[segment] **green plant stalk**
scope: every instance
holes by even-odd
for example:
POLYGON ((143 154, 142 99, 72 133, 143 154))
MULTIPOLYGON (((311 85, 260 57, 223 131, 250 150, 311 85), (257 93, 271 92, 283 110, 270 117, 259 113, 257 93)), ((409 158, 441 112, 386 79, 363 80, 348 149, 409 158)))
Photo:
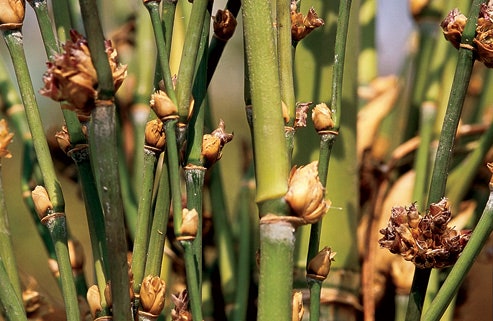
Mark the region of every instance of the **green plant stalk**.
MULTIPOLYGON (((289 115, 289 120, 287 123, 288 126, 293 126, 296 116, 296 103, 294 93, 293 68, 294 51, 292 45, 291 24, 290 1, 280 0, 276 0, 277 32, 277 54, 279 65, 279 74, 281 94, 281 99, 286 105, 289 115)), ((291 137, 291 142, 293 141, 293 137, 291 137)))
POLYGON ((175 17, 176 7, 177 1, 173 0, 163 0, 161 6, 161 14, 162 26, 164 30, 165 49, 169 56, 171 52, 171 46, 173 30, 173 26, 175 17))
POLYGON ((199 48, 204 28, 204 23, 207 11, 209 0, 194 0, 190 17, 190 22, 186 32, 184 45, 177 78, 176 90, 178 107, 178 111, 180 118, 180 122, 186 123, 188 119, 192 91, 192 87, 197 64, 198 64, 199 48))
POLYGON ((169 187, 168 165, 165 156, 160 173, 158 191, 157 190, 156 202, 150 234, 147 260, 145 266, 145 275, 160 275, 163 258, 163 250, 165 242, 166 233, 169 216, 169 212, 171 200, 171 195, 169 187))
POLYGON ((173 84, 170 70, 169 65, 169 54, 166 48, 166 43, 171 41, 171 39, 165 40, 161 24, 160 16, 159 11, 159 1, 149 1, 144 3, 149 12, 153 28, 157 51, 158 57, 158 65, 161 69, 160 71, 164 82, 167 94, 173 102, 177 102, 176 96, 173 84))
POLYGON ((43 178, 45 187, 52 203, 54 212, 64 212, 64 203, 63 196, 60 185, 56 177, 54 168, 48 146, 46 141, 36 100, 23 48, 22 34, 20 30, 3 30, 3 35, 11 56, 25 109, 27 119, 31 132, 34 146, 43 178))
POLYGON ((107 315, 106 307, 106 300, 104 294, 104 290, 106 286, 106 276, 108 272, 108 264, 105 258, 109 258, 106 242, 105 224, 104 219, 103 212, 99 198, 96 182, 92 172, 90 158, 87 148, 73 149, 68 155, 74 160, 78 170, 80 182, 82 189, 82 193, 85 205, 89 232, 94 265, 95 278, 100 293, 101 303, 105 315, 107 315))
POLYGON ((190 300, 190 310, 192 314, 194 319, 201 320, 203 319, 202 314, 200 286, 199 287, 198 273, 196 273, 197 268, 200 268, 195 261, 195 256, 193 242, 194 241, 186 240, 181 242, 184 249, 185 261, 185 267, 186 271, 192 271, 192 273, 186 273, 187 283, 187 289, 189 294, 190 300))
POLYGON ((48 228, 54 244, 57 257, 58 269, 60 275, 59 278, 61 284, 61 288, 64 301, 67 319, 69 321, 80 321, 80 314, 78 305, 77 294, 71 267, 67 242, 67 229, 65 213, 61 212, 52 212, 43 218, 43 223, 48 228))
POLYGON ((8 321, 27 321, 26 313, 21 299, 17 294, 13 284, 10 281, 9 276, 5 267, 4 262, 2 257, 0 257, 0 282, 2 285, 0 288, 0 304, 3 310, 8 321))
MULTIPOLYGON (((8 214, 7 207, 5 203, 5 196, 3 186, 3 181, 1 175, 0 176, 0 257, 3 261, 5 269, 7 273, 11 284, 16 294, 18 299, 22 298, 21 286, 17 269, 13 246, 10 232, 8 214)), ((1 174, 2 165, 0 161, 0 174, 1 174)))
MULTIPOLYGON (((461 48, 459 50, 459 56, 452 87, 440 137, 433 170, 432 175, 428 200, 429 203, 437 202, 444 196, 449 166, 451 159, 455 136, 472 70, 474 59, 472 50, 461 48)), ((407 311, 407 320, 415 320, 420 317, 426 292, 428 281, 431 269, 422 269, 416 268, 410 295, 410 298, 407 311)), ((465 27, 462 37, 462 44, 468 45, 472 45, 472 40, 475 34, 475 26, 479 12, 480 0, 475 0, 472 5, 469 14, 468 21, 465 27)))
POLYGON ((48 5, 46 0, 28 0, 28 2, 34 10, 42 36, 43 42, 49 60, 56 54, 59 53, 59 47, 55 36, 52 29, 52 24, 48 9, 48 5))
POLYGON ((490 195, 482 215, 461 255, 453 267, 439 291, 421 320, 426 321, 430 321, 439 320, 460 286, 488 238, 493 231, 493 187, 490 182, 490 195))
POLYGON ((92 60, 98 76, 98 98, 95 109, 91 112, 90 135, 91 156, 94 157, 94 167, 97 171, 98 189, 105 219, 106 236, 108 252, 112 254, 112 258, 109 262, 109 279, 111 283, 111 290, 113 294, 119 294, 113 296, 113 316, 116 321, 131 321, 128 271, 127 256, 127 250, 121 193, 118 156, 117 121, 115 107, 113 102, 114 92, 113 78, 105 49, 104 38, 99 18, 98 9, 94 0, 80 0, 80 7, 92 60))
POLYGON ((361 47, 358 60, 358 83, 361 85, 366 85, 378 76, 378 62, 376 44, 376 24, 377 0, 363 0, 360 7, 359 18, 361 34, 361 41, 360 45, 361 47))
POLYGON ((132 183, 130 179, 130 175, 128 172, 128 168, 125 164, 125 157, 124 153, 119 153, 119 160, 118 164, 119 168, 120 182, 124 212, 125 222, 131 240, 135 240, 137 221, 137 213, 138 207, 135 194, 132 188, 132 183))
POLYGON ((72 28, 72 24, 70 10, 71 9, 67 1, 63 0, 52 0, 51 2, 52 6, 55 24, 59 41, 63 43, 70 39, 70 31, 72 28))
POLYGON ((144 275, 146 257, 148 254, 149 229, 152 216, 151 217, 152 194, 157 161, 159 152, 146 146, 144 149, 144 159, 143 184, 140 198, 138 203, 137 224, 137 230, 133 245, 132 266, 132 270, 134 277, 133 289, 135 293, 139 293, 144 275))

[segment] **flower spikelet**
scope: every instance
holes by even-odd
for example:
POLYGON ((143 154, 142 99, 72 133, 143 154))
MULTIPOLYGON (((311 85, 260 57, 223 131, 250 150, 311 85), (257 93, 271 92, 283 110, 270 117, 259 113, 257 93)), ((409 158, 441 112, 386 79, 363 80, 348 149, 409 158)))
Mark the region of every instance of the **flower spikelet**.
POLYGON ((224 120, 220 119, 218 127, 210 134, 205 134, 203 137, 202 148, 201 152, 203 163, 206 168, 211 166, 222 157, 222 150, 225 145, 233 139, 234 135, 233 133, 227 133, 225 129, 225 125, 224 120))
POLYGON ((441 23, 441 25, 445 39, 451 42, 455 48, 459 48, 461 41, 462 33, 464 29, 465 25, 467 21, 467 17, 460 12, 456 7, 455 9, 451 10, 445 19, 441 23))
POLYGON ((25 15, 25 0, 0 0, 0 29, 14 29, 21 28, 25 15))
POLYGON ((447 226, 451 218, 451 214, 448 201, 445 197, 440 202, 431 204, 428 211, 423 216, 419 214, 414 203, 408 207, 397 206, 393 208, 390 219, 386 228, 380 230, 380 233, 384 235, 379 241, 380 246, 387 248, 390 252, 401 255, 406 260, 411 261, 419 268, 442 268, 450 266, 455 263, 463 249, 469 239, 470 231, 463 231, 459 232, 447 226))
POLYGON ((34 205, 35 210, 41 220, 43 218, 49 213, 47 212, 53 209, 53 205, 51 201, 50 200, 48 193, 44 187, 39 185, 35 187, 35 188, 31 193, 34 205))
POLYGON ((154 148, 161 150, 164 148, 166 141, 165 131, 164 127, 164 123, 159 119, 155 119, 150 121, 146 124, 145 131, 145 144, 154 148))
POLYGON ((8 124, 7 123, 5 119, 1 119, 0 122, 0 158, 11 158, 12 154, 8 151, 7 147, 11 142, 14 135, 13 133, 9 132, 8 124))
MULTIPOLYGON (((317 14, 314 9, 315 8, 310 8, 306 16, 300 13, 295 10, 291 10, 291 29, 292 39, 295 41, 299 41, 304 38, 315 29, 324 25, 323 19, 319 18, 317 14)), ((294 5, 292 9, 296 8, 294 5)))
POLYGON ((188 293, 186 289, 181 292, 177 294, 172 294, 171 299, 173 302, 175 306, 172 310, 171 313, 171 317, 172 321, 193 321, 192 316, 190 312, 188 310, 188 304, 189 302, 188 293))
POLYGON ((330 247, 325 247, 312 259, 311 259, 307 267, 307 277, 317 280, 322 281, 326 279, 330 271, 331 264, 337 252, 333 252, 330 247))
POLYGON ((312 111, 312 120, 315 128, 317 132, 333 129, 335 125, 334 121, 332 117, 332 112, 328 106, 324 103, 321 103, 316 105, 312 111))
POLYGON ((166 286, 165 282, 157 276, 148 275, 144 279, 140 291, 140 298, 143 311, 151 314, 156 316, 160 314, 164 307, 165 296, 166 286))
POLYGON ((295 214, 304 220, 306 224, 312 224, 317 222, 324 216, 331 203, 325 200, 325 190, 318 177, 318 162, 315 161, 305 166, 294 167, 291 171, 288 183, 288 191, 285 196, 285 199, 295 214))

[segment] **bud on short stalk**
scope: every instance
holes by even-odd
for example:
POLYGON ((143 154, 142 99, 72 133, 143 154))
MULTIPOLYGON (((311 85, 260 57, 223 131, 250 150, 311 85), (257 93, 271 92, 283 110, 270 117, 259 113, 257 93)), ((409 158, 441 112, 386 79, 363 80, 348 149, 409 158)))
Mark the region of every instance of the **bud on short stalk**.
POLYGON ((154 94, 152 94, 150 102, 150 106, 156 114, 158 118, 162 119, 170 118, 174 118, 178 117, 178 109, 175 103, 171 99, 165 92, 161 90, 157 90, 154 94))
POLYGON ((166 286, 165 282, 157 276, 148 275, 143 279, 140 291, 140 299, 141 309, 139 309, 139 313, 143 312, 150 315, 156 318, 160 314, 164 307, 166 286))
POLYGON ((312 111, 312 120, 315 128, 317 132, 329 130, 333 130, 335 125, 332 116, 332 112, 328 106, 324 103, 316 105, 312 111))
POLYGON ((164 124, 160 119, 155 119, 147 122, 145 129, 145 145, 156 149, 157 150, 163 150, 165 146, 166 140, 164 124))
POLYGON ((38 215, 39 218, 42 219, 53 209, 53 205, 46 190, 43 186, 38 186, 34 187, 36 188, 31 193, 34 205, 35 210, 38 215))
POLYGON ((187 237, 193 239, 197 235, 198 227, 198 221, 199 217, 198 216, 198 212, 194 209, 188 210, 187 208, 183 208, 182 213, 182 224, 180 228, 180 236, 183 237, 187 237))
POLYGON ((336 252, 332 252, 331 247, 324 247, 314 258, 310 260, 307 269, 307 277, 315 280, 322 281, 326 279, 330 271, 331 264, 334 259, 336 252))
POLYGON ((223 41, 227 41, 233 36, 237 23, 236 19, 230 11, 226 9, 227 10, 218 10, 214 18, 213 24, 214 34, 215 37, 223 41))
POLYGON ((0 30, 15 29, 21 29, 25 15, 25 0, 0 0, 0 30))

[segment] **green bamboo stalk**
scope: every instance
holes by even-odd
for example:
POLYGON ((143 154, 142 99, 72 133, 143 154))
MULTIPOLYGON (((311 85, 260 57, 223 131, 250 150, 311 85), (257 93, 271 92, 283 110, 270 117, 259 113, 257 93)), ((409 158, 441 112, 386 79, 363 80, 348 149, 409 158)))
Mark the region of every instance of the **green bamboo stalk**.
POLYGON ((168 165, 165 156, 160 173, 158 190, 157 192, 156 201, 150 234, 148 252, 149 254, 145 266, 145 275, 160 275, 163 258, 163 250, 165 242, 166 233, 169 216, 169 212, 171 200, 168 171, 168 165))
POLYGON ((106 237, 108 252, 112 254, 112 258, 109 262, 109 277, 111 284, 113 314, 114 320, 131 320, 127 255, 127 250, 119 174, 118 160, 117 120, 113 99, 115 91, 112 74, 105 49, 104 38, 95 0, 81 0, 80 3, 82 16, 89 46, 92 60, 98 76, 98 98, 96 106, 91 115, 92 119, 90 125, 90 141, 91 155, 95 161, 94 166, 97 172, 98 188, 105 218, 106 237))
POLYGON ((5 267, 2 257, 0 257, 0 282, 2 285, 0 288, 0 304, 5 312, 5 316, 8 321, 27 321, 26 313, 25 313, 23 304, 20 298, 16 293, 14 286, 10 281, 9 276, 5 267))
POLYGON ((56 39, 53 32, 52 27, 52 23, 49 14, 48 9, 48 5, 46 0, 28 0, 28 2, 34 10, 42 36, 43 42, 48 59, 51 59, 55 54, 59 52, 59 47, 56 39))
POLYGON ((361 4, 359 15, 359 20, 361 33, 360 54, 359 52, 358 65, 359 69, 358 74, 358 83, 361 85, 366 85, 371 81, 378 76, 378 60, 377 55, 376 34, 377 0, 363 0, 361 4))
POLYGON ((150 223, 152 219, 151 212, 152 199, 155 173, 159 152, 153 148, 146 146, 144 149, 144 170, 142 174, 143 178, 143 184, 138 204, 137 223, 137 232, 134 240, 132 260, 132 270, 134 277, 133 289, 135 293, 139 293, 144 274, 146 259, 148 252, 149 231, 150 223))
MULTIPOLYGON (((493 230, 493 184, 490 180, 490 193, 489 198, 482 215, 461 255, 453 267, 439 291, 421 320, 426 321, 432 321, 439 320, 459 288, 479 253, 493 230)), ((491 172, 491 165, 489 165, 490 169, 491 172)))
POLYGON ((3 186, 3 182, 1 173, 2 165, 0 161, 0 257, 3 262, 8 277, 16 296, 20 300, 22 297, 21 287, 18 273, 10 231, 7 207, 5 203, 5 196, 3 186))
POLYGON ((72 28, 72 24, 70 11, 70 7, 68 1, 62 0, 52 0, 51 4, 52 4, 53 13, 55 25, 59 41, 63 43, 70 39, 70 31, 72 28))
POLYGON ((172 40, 173 28, 175 17, 176 8, 177 0, 163 0, 161 6, 162 6, 161 11, 161 16, 162 24, 164 31, 165 46, 165 50, 170 56, 171 50, 171 44, 172 40))
MULTIPOLYGON (((447 109, 443 124, 431 180, 428 201, 430 203, 437 202, 444 196, 449 166, 452 156, 452 151, 457 128, 472 70, 474 59, 472 50, 462 47, 459 50, 459 56, 447 109)), ((431 269, 422 269, 416 268, 407 311, 407 320, 414 320, 420 317, 431 269)), ((471 46, 473 38, 475 34, 475 26, 479 12, 480 0, 475 0, 471 6, 467 22, 462 37, 462 44, 471 46)))
POLYGON ((293 227, 291 223, 284 221, 282 217, 289 212, 283 203, 282 199, 287 190, 287 176, 289 167, 287 145, 272 142, 284 141, 284 125, 281 108, 280 86, 275 44, 275 36, 272 31, 271 8, 270 4, 264 1, 252 0, 245 0, 243 4, 243 22, 250 91, 252 99, 253 133, 256 178, 257 184, 256 201, 258 205, 260 217, 264 217, 268 214, 273 214, 273 220, 261 219, 260 228, 260 265, 258 307, 258 321, 264 321, 287 320, 291 319, 291 299, 294 240, 293 227))

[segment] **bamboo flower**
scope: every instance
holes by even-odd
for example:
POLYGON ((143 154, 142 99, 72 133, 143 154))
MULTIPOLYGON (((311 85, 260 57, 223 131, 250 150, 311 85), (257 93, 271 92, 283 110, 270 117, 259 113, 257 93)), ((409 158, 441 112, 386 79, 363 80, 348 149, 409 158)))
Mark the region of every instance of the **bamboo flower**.
POLYGON ((155 119, 150 121, 146 124, 145 131, 145 145, 161 150, 164 148, 166 141, 165 131, 164 124, 160 119, 155 119))
POLYGON ((198 214, 196 210, 194 209, 188 210, 187 208, 183 208, 182 213, 182 225, 180 229, 180 235, 182 236, 195 238, 197 234, 198 226, 198 214))
POLYGON ((206 168, 211 166, 222 157, 222 150, 225 144, 229 142, 233 139, 234 135, 233 133, 227 133, 225 130, 225 123, 221 118, 218 128, 214 130, 211 134, 205 134, 203 137, 201 155, 202 155, 203 163, 206 168))
POLYGON ((309 263, 307 269, 307 277, 317 280, 322 281, 326 279, 330 271, 331 263, 334 259, 336 252, 333 252, 330 247, 324 247, 309 263))
POLYGON ((40 219, 44 218, 48 213, 50 211, 53 209, 53 205, 50 199, 46 190, 43 186, 38 186, 34 187, 36 188, 31 193, 34 205, 35 210, 38 215, 40 219))
POLYGON ((291 12, 291 29, 292 39, 295 41, 299 41, 304 38, 315 29, 324 25, 323 19, 319 18, 317 14, 314 9, 315 8, 310 8, 306 16, 300 13, 293 10, 291 12))
POLYGON ((460 255, 470 236, 470 231, 463 231, 459 232, 447 226, 451 216, 448 200, 444 198, 438 203, 431 204, 427 212, 423 217, 419 214, 414 203, 408 207, 397 206, 392 208, 392 213, 387 227, 379 231, 384 235, 379 241, 380 246, 389 249, 390 252, 401 255, 406 260, 411 261, 419 268, 441 268, 450 266, 454 264, 460 255))
POLYGON ((25 15, 25 0, 0 0, 0 29, 4 30, 5 29, 17 29, 22 26, 25 15))
POLYGON ((188 310, 188 304, 189 302, 188 293, 186 289, 176 295, 172 294, 171 298, 175 306, 172 310, 171 313, 171 317, 172 321, 192 321, 192 316, 190 312, 188 310))
POLYGON ((486 67, 491 68, 493 67, 493 47, 492 43, 493 31, 493 7, 486 4, 482 4, 480 11, 480 16, 477 23, 476 31, 476 35, 473 41, 477 48, 477 56, 480 61, 484 63, 486 67))
POLYGON ((142 306, 142 311, 150 314, 154 316, 158 316, 164 308, 166 286, 165 282, 157 276, 148 275, 148 276, 144 278, 140 291, 140 302, 142 306))
POLYGON ((233 36, 237 23, 236 19, 230 11, 226 9, 227 10, 218 10, 214 18, 213 24, 214 34, 215 37, 223 41, 227 41, 233 36))
POLYGON ((331 203, 325 200, 325 190, 318 177, 318 162, 314 161, 308 165, 299 167, 294 166, 291 171, 288 183, 288 191, 285 196, 285 199, 295 214, 299 217, 303 219, 306 224, 312 224, 318 222, 325 214, 331 203))
MULTIPOLYGON (((95 106, 95 101, 97 98, 97 89, 98 82, 96 70, 92 62, 88 45, 87 40, 81 35, 74 30, 70 32, 71 40, 67 41, 63 47, 63 53, 55 55, 52 61, 47 63, 48 68, 43 77, 44 87, 40 91, 41 94, 50 98, 56 101, 67 101, 69 104, 62 105, 67 108, 72 109, 79 115, 83 117, 88 117, 95 106)), ((106 51, 113 76, 113 80, 115 91, 119 88, 123 81, 126 75, 127 67, 118 63, 116 50, 111 47, 111 41, 105 41, 106 51)))
POLYGON ((8 124, 7 123, 5 119, 1 119, 0 122, 0 158, 11 158, 12 154, 8 151, 7 147, 11 142, 14 135, 14 134, 9 132, 8 124))
POLYGON ((314 126, 317 131, 318 132, 333 129, 335 124, 332 117, 332 112, 328 106, 324 103, 320 103, 322 104, 317 104, 312 111, 312 119, 314 126))
POLYGON ((161 90, 159 90, 152 94, 150 102, 150 106, 159 118, 162 119, 169 117, 178 117, 178 109, 176 105, 166 93, 161 90))
POLYGON ((96 317, 103 309, 101 305, 101 299, 98 287, 97 285, 94 285, 90 286, 87 292, 86 298, 89 305, 90 310, 93 317, 96 318, 96 317))
POLYGON ((445 39, 452 43, 454 47, 458 49, 461 43, 462 33, 464 30, 465 25, 467 21, 467 17, 460 12, 459 9, 456 8, 449 12, 449 13, 445 19, 441 23, 441 25, 445 39))

